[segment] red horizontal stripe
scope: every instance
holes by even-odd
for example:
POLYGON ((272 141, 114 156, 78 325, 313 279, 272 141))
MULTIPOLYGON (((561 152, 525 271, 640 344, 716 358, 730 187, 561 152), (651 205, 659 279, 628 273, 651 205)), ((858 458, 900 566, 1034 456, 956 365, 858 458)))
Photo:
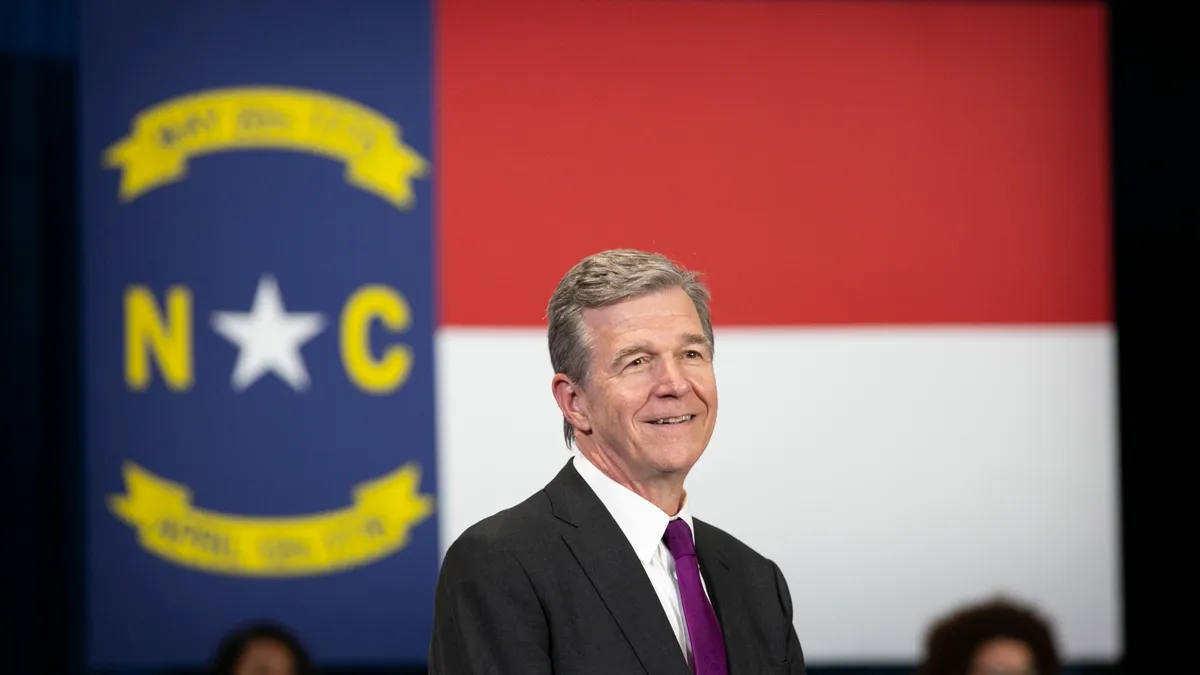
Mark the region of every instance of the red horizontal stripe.
POLYGON ((1111 321, 1105 12, 1099 4, 684 2, 556 0, 440 0, 437 18, 437 178, 443 325, 535 325, 542 321, 546 302, 560 276, 580 257, 611 246, 655 249, 706 272, 714 294, 714 320, 722 324, 1069 323, 1111 321))

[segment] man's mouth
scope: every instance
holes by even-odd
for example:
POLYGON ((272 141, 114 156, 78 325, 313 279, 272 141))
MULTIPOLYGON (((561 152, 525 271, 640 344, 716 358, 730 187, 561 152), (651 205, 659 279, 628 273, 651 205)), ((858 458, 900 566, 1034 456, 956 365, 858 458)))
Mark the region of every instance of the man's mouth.
POLYGON ((669 417, 653 420, 649 423, 659 425, 668 425, 681 424, 690 421, 695 415, 690 414, 674 417, 669 417))

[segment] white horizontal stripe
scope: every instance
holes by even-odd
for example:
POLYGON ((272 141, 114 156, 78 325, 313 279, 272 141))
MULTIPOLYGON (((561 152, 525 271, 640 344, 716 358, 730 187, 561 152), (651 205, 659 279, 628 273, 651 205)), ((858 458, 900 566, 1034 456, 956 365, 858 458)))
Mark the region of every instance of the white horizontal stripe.
MULTIPOLYGON (((721 400, 714 440, 688 481, 695 516, 722 527, 780 564, 792 589, 799 635, 810 662, 915 659, 930 619, 960 603, 1002 590, 1035 601, 1053 618, 1067 658, 1111 659, 1120 653, 1114 356, 1114 330, 1106 326, 1081 328, 722 330, 717 333, 716 366, 721 400)), ((543 486, 570 457, 561 437, 561 420, 550 393, 550 368, 544 330, 443 330, 438 337, 439 484, 442 549, 473 522, 522 500, 543 486)))

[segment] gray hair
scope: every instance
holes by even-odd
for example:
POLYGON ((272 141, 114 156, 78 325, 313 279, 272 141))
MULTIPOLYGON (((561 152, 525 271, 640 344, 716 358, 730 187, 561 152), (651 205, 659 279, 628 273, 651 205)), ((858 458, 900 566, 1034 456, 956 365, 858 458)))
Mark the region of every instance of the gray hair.
MULTIPOLYGON (((551 297, 547 308, 549 353, 554 372, 564 374, 580 386, 585 386, 591 361, 591 350, 582 312, 589 308, 600 308, 674 287, 683 289, 694 303, 706 338, 713 344, 713 335, 708 304, 710 294, 697 273, 683 268, 662 255, 630 249, 615 249, 597 253, 581 260, 564 275, 551 297)), ((571 448, 575 438, 575 428, 564 416, 563 431, 567 447, 571 448)))

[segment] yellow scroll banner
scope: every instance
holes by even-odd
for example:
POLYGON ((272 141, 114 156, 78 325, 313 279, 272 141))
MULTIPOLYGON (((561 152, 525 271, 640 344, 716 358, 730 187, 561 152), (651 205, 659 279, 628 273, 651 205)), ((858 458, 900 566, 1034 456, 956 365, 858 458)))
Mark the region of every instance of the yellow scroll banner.
POLYGON ((222 514, 193 507, 189 488, 159 477, 128 461, 123 468, 127 494, 110 496, 109 507, 116 517, 136 529, 140 545, 150 553, 175 564, 216 574, 244 577, 299 577, 334 573, 377 561, 405 547, 411 530, 434 512, 433 496, 419 494, 420 468, 412 462, 385 476, 354 487, 352 506, 340 510, 295 517, 261 518, 222 514))
POLYGON ((400 126, 378 112, 349 100, 325 93, 301 89, 236 87, 199 92, 171 99, 140 112, 133 121, 131 133, 105 150, 104 167, 123 169, 118 198, 126 203, 153 189, 184 179, 188 161, 191 157, 226 151, 253 149, 281 149, 306 152, 339 160, 347 164, 346 181, 403 209, 411 206, 414 200, 411 180, 427 176, 428 161, 402 142, 400 126))

